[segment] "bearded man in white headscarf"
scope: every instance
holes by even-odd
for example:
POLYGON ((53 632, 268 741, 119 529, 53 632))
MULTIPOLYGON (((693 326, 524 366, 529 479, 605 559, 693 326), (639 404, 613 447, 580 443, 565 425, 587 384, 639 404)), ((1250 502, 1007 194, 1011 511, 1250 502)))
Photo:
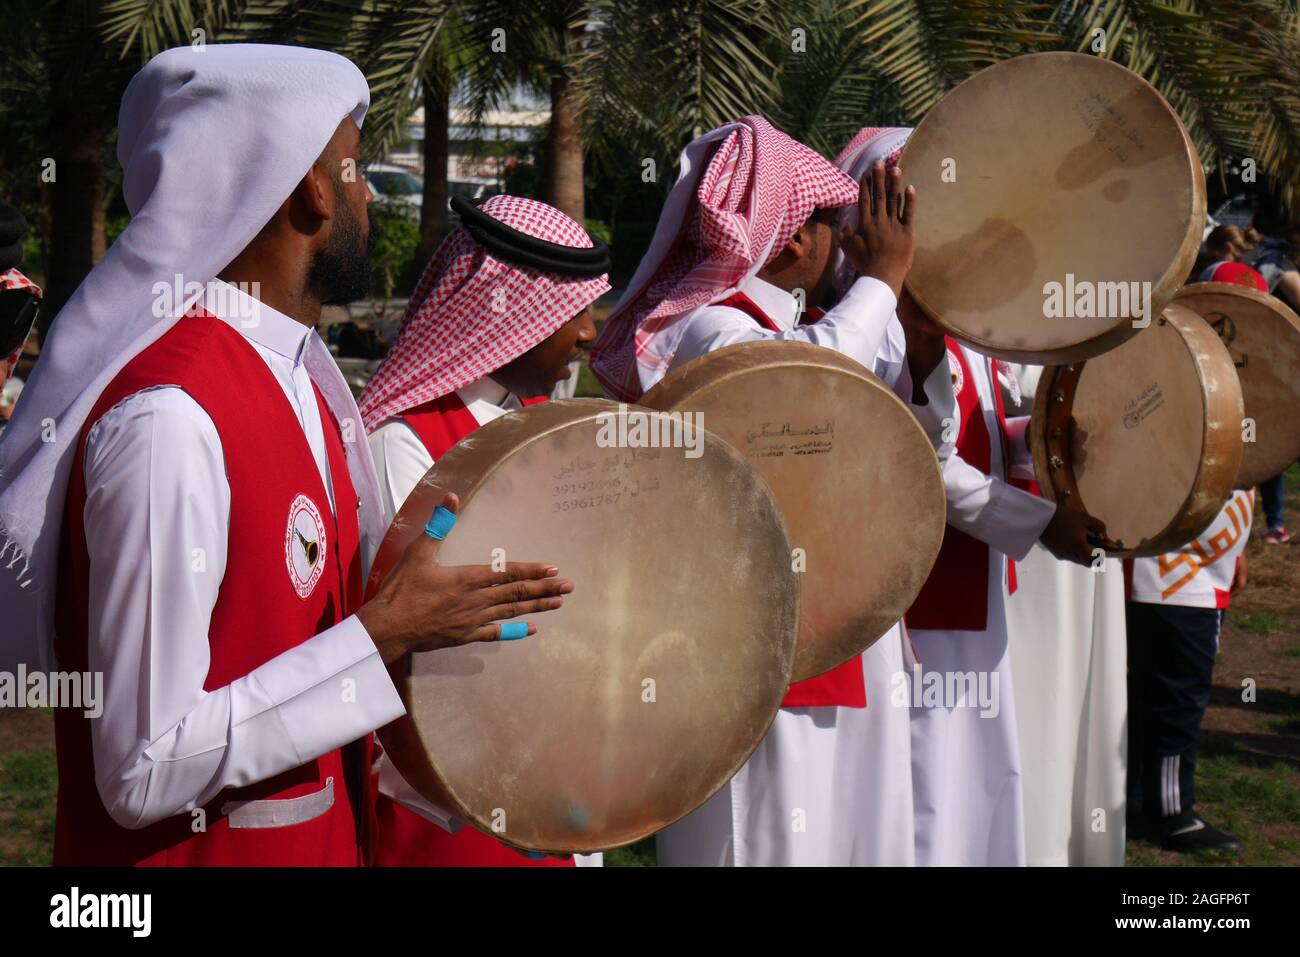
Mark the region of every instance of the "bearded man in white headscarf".
POLYGON ((372 602, 361 603, 365 546, 384 532, 378 490, 357 407, 315 329, 323 304, 347 301, 366 289, 369 194, 357 170, 360 129, 370 96, 363 75, 344 57, 309 49, 233 44, 165 51, 134 76, 123 97, 117 141, 131 223, 59 314, 23 400, 0 446, 1 604, 9 620, 1 660, 103 678, 101 699, 61 702, 56 714, 59 784, 55 862, 82 865, 356 865, 363 856, 369 808, 372 731, 404 713, 385 666, 407 652, 499 638, 498 619, 555 608, 569 587, 548 566, 520 564, 499 575, 486 568, 440 568, 433 532, 412 546, 372 602))

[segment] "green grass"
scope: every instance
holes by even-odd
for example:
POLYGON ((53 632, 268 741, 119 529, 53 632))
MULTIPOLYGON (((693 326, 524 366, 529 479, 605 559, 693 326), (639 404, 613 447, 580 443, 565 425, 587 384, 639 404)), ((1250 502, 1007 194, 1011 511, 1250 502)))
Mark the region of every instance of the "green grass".
POLYGON ((1232 624, 1243 631, 1256 635, 1267 635, 1282 628, 1282 622, 1280 616, 1271 612, 1257 612, 1231 617, 1232 624))
POLYGON ((1198 865, 1228 863, 1247 866, 1280 866, 1291 862, 1285 856, 1300 853, 1300 841, 1280 831, 1293 831, 1300 818, 1300 770, 1283 763, 1265 766, 1247 763, 1234 741, 1207 740, 1202 750, 1196 769, 1197 810, 1208 822, 1240 839, 1243 846, 1240 854, 1171 855, 1146 842, 1129 840, 1126 862, 1131 866, 1198 865))
POLYGON ((653 867, 656 863, 656 852, 654 838, 650 837, 633 845, 604 853, 604 866, 615 867, 653 867))
POLYGON ((57 776, 54 749, 13 753, 0 756, 0 866, 29 865, 47 866, 52 863, 57 776))

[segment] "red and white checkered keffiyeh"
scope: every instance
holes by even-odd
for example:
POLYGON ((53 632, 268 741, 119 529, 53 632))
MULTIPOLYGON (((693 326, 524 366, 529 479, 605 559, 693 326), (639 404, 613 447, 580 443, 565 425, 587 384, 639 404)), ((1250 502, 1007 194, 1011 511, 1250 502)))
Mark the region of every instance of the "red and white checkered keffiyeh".
MULTIPOLYGON (((464 227, 458 227, 443 241, 426 268, 404 314, 395 343, 360 397, 359 406, 367 431, 372 431, 387 419, 432 401, 495 371, 534 348, 610 289, 606 276, 574 278, 500 260, 474 241, 464 227)), ((582 226, 558 209, 533 199, 501 195, 486 200, 480 210, 514 229, 534 237, 576 248, 592 248, 593 242, 582 226)))
POLYGON ((727 297, 743 281, 776 257, 817 208, 833 208, 856 202, 858 186, 819 154, 774 128, 765 118, 753 114, 712 131, 687 146, 682 155, 681 172, 661 214, 651 248, 639 266, 626 294, 605 324, 592 352, 592 369, 608 392, 621 400, 634 401, 669 368, 683 332, 682 319, 696 309, 727 297))
POLYGON ((12 268, 0 274, 0 289, 7 290, 28 289, 35 298, 42 299, 42 289, 34 283, 16 268, 12 268))
POLYGON ((883 159, 887 169, 896 166, 903 147, 913 130, 908 127, 864 127, 857 133, 836 158, 835 165, 851 175, 857 170, 856 176, 859 178, 876 159, 883 159))

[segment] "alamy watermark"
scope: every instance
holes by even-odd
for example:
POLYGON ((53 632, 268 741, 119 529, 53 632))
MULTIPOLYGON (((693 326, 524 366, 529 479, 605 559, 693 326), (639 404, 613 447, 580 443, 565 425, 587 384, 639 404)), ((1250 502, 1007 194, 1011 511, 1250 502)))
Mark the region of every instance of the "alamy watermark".
POLYGON ((238 320, 241 328, 252 329, 260 324, 260 282, 218 283, 208 284, 195 281, 185 281, 182 274, 176 273, 170 282, 164 280, 156 281, 150 289, 153 294, 152 313, 155 318, 173 317, 171 318, 193 317, 206 310, 228 320, 238 320))
POLYGON ((1065 282, 1049 281, 1043 285, 1044 304, 1043 313, 1046 318, 1065 318, 1132 319, 1134 328, 1146 328, 1151 323, 1151 283, 1134 281, 1098 282, 1076 279, 1073 273, 1066 273, 1065 282))
POLYGON ((702 412, 658 412, 634 409, 630 410, 626 404, 620 403, 617 412, 609 411, 601 412, 597 417, 600 423, 596 439, 599 448, 682 448, 686 458, 698 458, 703 454, 704 434, 702 412))
POLYGON ((64 708, 81 709, 86 718, 98 718, 103 712, 103 672, 58 672, 28 671, 25 665, 20 664, 16 673, 0 671, 0 708, 64 708))
POLYGON ((50 900, 50 927, 55 928, 111 928, 130 929, 134 937, 148 937, 151 933, 151 893, 83 893, 78 886, 72 886, 69 893, 53 895, 50 900))
POLYGON ((941 708, 945 709, 970 708, 979 710, 981 718, 996 718, 1000 712, 1000 675, 995 671, 924 671, 918 663, 910 673, 903 671, 895 672, 891 678, 891 706, 902 708, 941 708))

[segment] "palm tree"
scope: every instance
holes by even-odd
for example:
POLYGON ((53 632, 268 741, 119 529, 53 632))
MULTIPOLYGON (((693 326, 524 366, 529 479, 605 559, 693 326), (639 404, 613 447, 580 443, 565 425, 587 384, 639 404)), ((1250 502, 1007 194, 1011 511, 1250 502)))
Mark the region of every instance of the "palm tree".
POLYGON ((463 89, 476 123, 522 84, 549 100, 547 198, 580 220, 585 210, 583 183, 587 155, 635 189, 642 159, 654 156, 666 170, 684 142, 720 122, 758 110, 829 154, 865 121, 915 122, 944 92, 982 66, 1019 53, 1045 49, 1087 50, 1127 65, 1156 85, 1183 118, 1206 166, 1225 183, 1230 163, 1251 157, 1293 215, 1300 211, 1300 11, 1292 0, 1239 0, 1230 5, 1203 0, 846 0, 683 0, 667 4, 640 0, 202 0, 43 0, 28 16, 40 55, 35 63, 12 57, 0 66, 5 126, 22 131, 0 147, 0 186, 38 206, 30 216, 48 235, 47 277, 52 305, 63 301, 102 252, 106 164, 117 101, 128 77, 147 57, 167 46, 190 42, 201 26, 208 42, 238 38, 313 43, 351 55, 369 75, 373 107, 367 127, 367 155, 383 153, 421 102, 426 112, 426 163, 422 242, 426 254, 446 228, 446 135, 452 91, 463 89), (56 181, 33 187, 32 157, 56 159, 56 181), (803 53, 793 50, 796 31, 802 31, 803 53), (34 132, 31 115, 50 118, 34 132))
POLYGON ((779 9, 792 5, 768 0, 708 0, 666 5, 649 5, 631 0, 606 0, 593 11, 593 38, 579 63, 579 86, 586 103, 588 135, 597 158, 605 169, 618 172, 617 182, 639 181, 645 159, 656 160, 655 187, 662 191, 673 181, 656 170, 668 170, 685 143, 719 124, 750 113, 771 114, 778 104, 777 64, 771 52, 789 39, 778 16, 779 9))
POLYGON ((1280 196, 1293 215, 1300 214, 1300 107, 1298 98, 1300 17, 1290 0, 1244 0, 1229 5, 1199 0, 1064 0, 1041 4, 980 0, 854 0, 852 33, 871 51, 878 70, 897 87, 905 120, 915 122, 945 91, 981 67, 1015 54, 1051 49, 1087 51, 1119 62, 1150 81, 1179 113, 1199 151, 1203 164, 1225 184, 1231 161, 1250 156, 1278 184, 1280 196))
POLYGON ((25 214, 39 233, 43 250, 45 301, 40 320, 42 331, 105 251, 105 206, 109 188, 108 161, 114 141, 114 120, 119 96, 133 70, 103 47, 96 32, 95 5, 84 0, 52 0, 32 8, 22 30, 34 56, 9 56, 0 61, 0 121, 6 134, 0 152, 4 172, 0 174, 0 187, 25 214))
POLYGON ((458 78, 474 55, 463 29, 467 5, 457 0, 429 0, 421 5, 384 0, 357 2, 315 2, 301 32, 301 42, 330 47, 353 60, 366 75, 371 89, 371 108, 367 116, 364 150, 369 158, 380 157, 400 137, 411 114, 421 104, 424 109, 424 162, 418 261, 427 261, 448 230, 448 185, 447 174, 451 94, 458 78))
POLYGON ((899 88, 879 69, 877 57, 862 31, 853 30, 855 13, 837 0, 800 0, 803 9, 797 19, 803 31, 795 43, 787 36, 772 55, 778 66, 778 97, 772 117, 787 133, 829 157, 834 157, 863 125, 897 125, 906 119, 899 88))
POLYGON ((491 109, 505 103, 520 84, 545 97, 551 106, 547 137, 546 200, 580 222, 584 219, 584 159, 586 143, 583 133, 583 100, 577 82, 576 66, 588 41, 588 30, 593 4, 579 0, 532 0, 524 4, 514 0, 482 0, 467 7, 464 28, 465 43, 472 54, 462 57, 470 109, 477 125, 491 109))

